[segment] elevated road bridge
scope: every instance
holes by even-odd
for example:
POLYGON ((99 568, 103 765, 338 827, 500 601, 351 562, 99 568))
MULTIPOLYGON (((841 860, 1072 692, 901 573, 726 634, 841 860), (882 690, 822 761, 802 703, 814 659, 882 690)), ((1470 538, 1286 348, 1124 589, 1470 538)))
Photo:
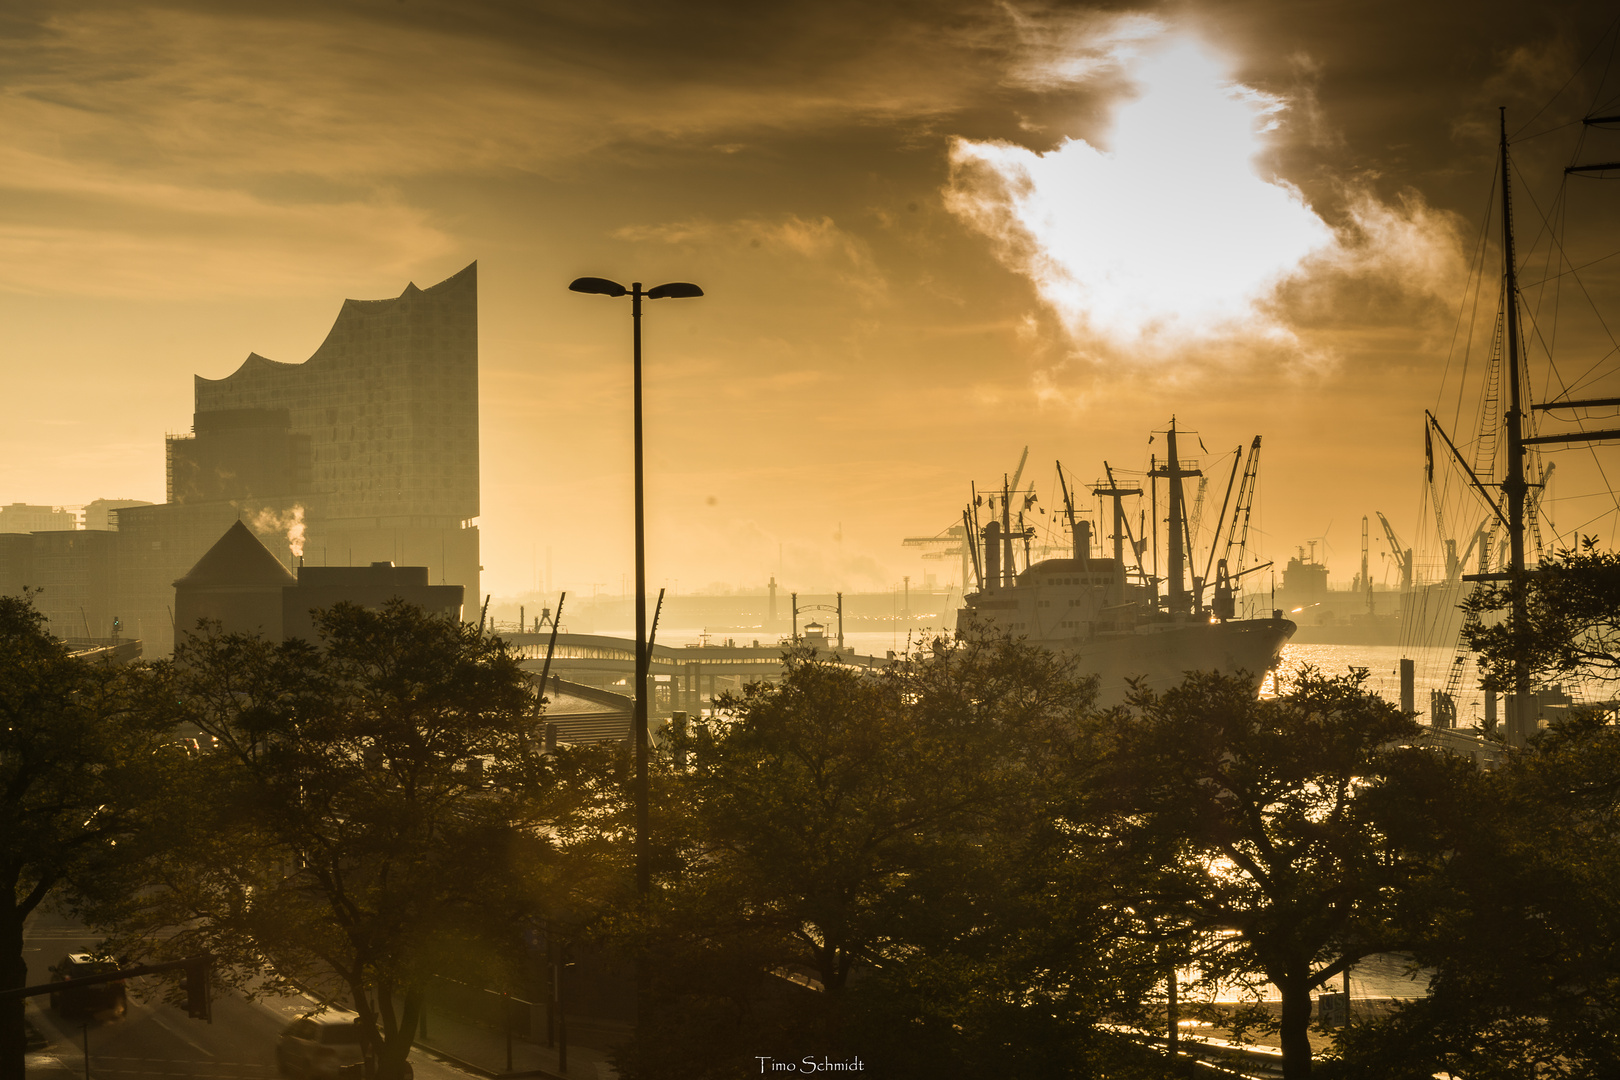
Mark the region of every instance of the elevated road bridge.
MULTIPOLYGON (((669 646, 654 643, 648 674, 653 683, 650 714, 664 717, 675 711, 700 712, 721 692, 740 690, 747 682, 777 681, 785 671, 784 657, 794 646, 779 642, 769 644, 669 646)), ((603 635, 558 633, 550 668, 552 677, 633 696, 637 644, 633 639, 603 635)), ((500 636, 512 646, 526 670, 541 672, 551 640, 550 632, 501 632, 500 636)), ((881 669, 893 662, 893 656, 866 656, 809 640, 819 653, 853 669, 881 669)))

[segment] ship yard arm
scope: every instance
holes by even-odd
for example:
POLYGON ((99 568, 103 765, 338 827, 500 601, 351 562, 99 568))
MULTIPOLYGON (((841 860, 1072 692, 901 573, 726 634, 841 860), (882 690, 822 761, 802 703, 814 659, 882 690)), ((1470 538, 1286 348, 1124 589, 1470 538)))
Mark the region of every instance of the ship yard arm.
MULTIPOLYGON (((1486 485, 1482 482, 1431 412, 1425 410, 1426 423, 1440 435, 1455 462, 1466 474, 1471 484, 1504 527, 1509 524, 1507 516, 1502 512, 1497 499, 1486 490, 1486 485)), ((1430 472, 1432 478, 1432 465, 1430 472)))

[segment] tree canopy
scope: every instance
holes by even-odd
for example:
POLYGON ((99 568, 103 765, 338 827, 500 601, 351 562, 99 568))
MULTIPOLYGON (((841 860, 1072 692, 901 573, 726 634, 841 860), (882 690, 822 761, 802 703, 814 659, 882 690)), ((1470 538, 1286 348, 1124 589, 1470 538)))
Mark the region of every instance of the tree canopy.
POLYGON ((1435 970, 1429 997, 1408 1004, 1387 1022, 1355 1028, 1346 1042, 1346 1063, 1354 1077, 1427 1077, 1443 1072, 1485 1080, 1533 1080, 1544 1077, 1589 1080, 1620 1075, 1620 1019, 1613 1005, 1620 996, 1620 729, 1589 713, 1552 726, 1493 771, 1459 771, 1429 814, 1407 817, 1429 820, 1447 855, 1401 909, 1414 959, 1435 970))
POLYGON ((1411 877, 1426 864, 1399 849, 1380 814, 1380 791, 1408 770, 1401 758, 1428 753, 1390 748, 1418 732, 1412 719, 1362 688, 1363 673, 1328 678, 1307 670, 1272 698, 1256 698, 1246 682, 1209 674, 1190 674, 1184 683, 1163 693, 1141 692, 1106 718, 1105 771, 1076 812, 1076 845, 1102 845, 1121 886, 1116 902, 1139 922, 1138 934, 1166 943, 1167 966, 1192 967, 1207 986, 1260 979, 1275 985, 1281 996, 1280 1034, 1285 1077, 1306 1077, 1312 1065, 1308 1036, 1313 992, 1359 957, 1390 948, 1389 916, 1411 877))
POLYGON ((1093 687, 1050 653, 1005 642, 946 645, 875 675, 805 653, 791 656, 781 684, 754 684, 672 738, 665 765, 689 819, 659 885, 656 934, 663 956, 660 1014, 674 1019, 641 1048, 634 1075, 730 1075, 771 1033, 783 1058, 794 1045, 822 1052, 858 1045, 871 1054, 877 1042, 923 1032, 872 1023, 883 1003, 906 997, 907 1024, 954 1026, 966 997, 997 991, 990 981, 952 982, 943 972, 969 973, 988 974, 983 938, 1008 935, 1007 921, 987 914, 1005 891, 1006 861, 1027 836, 1042 797, 1036 775, 1071 755, 1093 687), (924 985, 948 991, 954 1002, 921 1017, 916 1008, 924 985), (705 1055, 682 1055, 693 1046, 692 1018, 702 1012, 705 1055))
POLYGON ((546 755, 532 736, 538 706, 528 678, 503 643, 473 627, 394 601, 380 612, 342 604, 318 615, 320 643, 209 633, 189 638, 153 673, 173 714, 217 740, 217 748, 189 760, 182 794, 152 808, 143 885, 100 911, 124 932, 121 940, 165 955, 211 950, 229 982, 260 974, 345 999, 357 1010, 383 1077, 397 1076, 416 1032, 426 978, 521 954, 521 933, 567 902, 573 824, 591 784, 563 782, 567 773, 608 767, 602 755, 546 755))
MULTIPOLYGON (((135 828, 130 811, 153 785, 164 763, 155 755, 171 724, 132 707, 138 670, 75 656, 65 644, 52 637, 29 595, 0 596, 0 823, 0 874, 8 895, 0 910, 0 987, 24 987, 28 968, 23 956, 23 922, 50 895, 72 879, 88 879, 105 872, 135 828)), ((0 1001, 0 1077, 21 1078, 25 1048, 22 998, 0 1001)))
POLYGON ((653 893, 644 902, 632 888, 623 747, 544 751, 533 684, 500 640, 397 602, 380 611, 341 605, 319 616, 320 641, 279 643, 210 631, 186 639, 172 661, 118 668, 78 660, 50 638, 25 598, 0 598, 0 777, 11 797, 0 811, 0 850, 13 887, 6 948, 12 983, 21 978, 21 919, 64 884, 85 916, 115 930, 114 948, 168 958, 213 952, 226 985, 308 988, 356 1007, 383 1080, 398 1076, 420 1019, 423 988, 431 974, 484 976, 523 954, 525 930, 585 941, 596 931, 642 957, 648 1013, 620 1068, 627 1077, 696 1080, 758 1070, 757 1057, 862 1056, 868 1070, 897 1078, 1001 1072, 1027 1077, 1159 1076, 1166 1065, 1121 1033, 1151 1025, 1169 972, 1189 990, 1271 983, 1280 993, 1285 1076, 1309 1074, 1311 997, 1362 956, 1401 949, 1437 973, 1431 996, 1345 1034, 1335 1066, 1343 1076, 1600 1077, 1620 1072, 1613 1004, 1620 982, 1620 729, 1592 715, 1555 725, 1493 771, 1421 745, 1413 719, 1366 691, 1362 672, 1332 678, 1307 670, 1260 699, 1247 682, 1204 673, 1105 711, 1065 659, 1012 640, 946 643, 875 673, 806 652, 789 655, 781 683, 754 685, 664 733, 653 766, 653 893), (204 733, 201 752, 167 744, 177 723, 204 733))
POLYGON ((1479 587, 1461 606, 1476 617, 1465 625, 1466 642, 1480 657, 1483 686, 1501 692, 1514 692, 1514 661, 1522 656, 1538 686, 1570 678, 1620 681, 1620 553, 1601 550, 1595 538, 1585 537, 1578 549, 1562 549, 1547 557, 1525 580, 1527 618, 1521 627, 1511 617, 1511 593, 1507 583, 1479 587))

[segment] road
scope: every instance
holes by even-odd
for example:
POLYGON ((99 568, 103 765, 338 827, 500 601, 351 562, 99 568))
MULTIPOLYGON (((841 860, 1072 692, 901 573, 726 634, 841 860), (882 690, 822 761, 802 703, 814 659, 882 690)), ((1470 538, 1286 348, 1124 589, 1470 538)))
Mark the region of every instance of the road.
MULTIPOLYGON (((28 1018, 51 1045, 28 1056, 28 1080, 64 1080, 87 1077, 91 1080, 132 1080, 139 1077, 208 1080, 276 1080, 275 1047, 281 1031, 295 1018, 310 1010, 316 1003, 308 997, 268 998, 250 1002, 237 995, 215 993, 212 1023, 191 1019, 180 1009, 156 1000, 156 979, 135 980, 153 985, 144 995, 133 982, 125 1017, 84 1023, 60 1016, 49 1008, 47 996, 29 999, 28 1018), (88 1071, 84 1046, 88 1045, 88 1071)), ((25 929, 25 948, 30 986, 51 981, 50 967, 68 953, 92 949, 98 939, 78 923, 57 915, 36 913, 25 929)), ((417 1080, 469 1080, 469 1074, 415 1049, 410 1057, 417 1080)))

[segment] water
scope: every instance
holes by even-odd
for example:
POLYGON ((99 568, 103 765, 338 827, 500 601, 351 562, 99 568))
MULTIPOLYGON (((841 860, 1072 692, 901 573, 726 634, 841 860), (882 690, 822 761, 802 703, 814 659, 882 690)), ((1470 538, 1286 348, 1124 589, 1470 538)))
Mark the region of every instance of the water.
MULTIPOLYGON (((1278 672, 1284 681, 1307 665, 1326 675, 1344 675, 1354 668, 1366 669, 1365 688, 1394 704, 1400 704, 1400 659, 1414 660, 1415 680, 1415 706, 1421 718, 1428 718, 1430 690, 1445 690, 1457 653, 1453 648, 1388 645, 1306 645, 1290 643, 1284 647, 1278 672)), ((1483 722, 1485 713, 1485 694, 1477 688, 1478 672, 1472 657, 1465 657, 1459 687, 1455 693, 1458 727, 1466 728, 1483 722)))
MULTIPOLYGON (((1399 661, 1404 658, 1414 659, 1416 696, 1415 704, 1421 719, 1428 716, 1430 690, 1444 690, 1457 653, 1455 649, 1435 646, 1291 644, 1284 646, 1278 673, 1285 681, 1307 665, 1325 675, 1342 675, 1357 667, 1367 670, 1366 688, 1394 704, 1400 704, 1399 661)), ((901 655, 925 646, 935 636, 953 632, 943 625, 922 626, 897 620, 888 631, 851 631, 844 634, 845 647, 860 655, 884 657, 891 652, 901 655)), ((705 643, 722 645, 729 640, 739 646, 778 644, 785 636, 751 629, 712 634, 700 626, 658 627, 656 643, 677 648, 705 643)), ((1484 693, 1477 688, 1477 668, 1470 656, 1465 659, 1457 696, 1457 726, 1467 728, 1484 720, 1484 693)), ((602 630, 605 635, 634 639, 634 627, 602 630)))
MULTIPOLYGON (((1427 997, 1434 970, 1424 968, 1415 968, 1409 956, 1396 953, 1381 953, 1362 958, 1353 965, 1349 974, 1349 989, 1352 1000, 1373 999, 1392 999, 1413 1000, 1427 997)), ((1213 1000, 1224 1004, 1250 1001, 1279 1002, 1282 994, 1273 983, 1257 981, 1251 984, 1233 983, 1213 988, 1213 1000)), ((1319 988, 1317 993, 1335 993, 1344 989, 1344 979, 1340 975, 1319 988)), ((1188 971, 1187 977, 1196 973, 1188 971)))
MULTIPOLYGON (((919 627, 897 621, 893 629, 885 631, 849 631, 844 634, 845 648, 859 655, 885 657, 891 651, 898 655, 923 647, 934 637, 946 632, 940 627, 919 627)), ((737 646, 751 646, 757 641, 761 647, 782 643, 785 649, 785 633, 769 633, 755 629, 709 632, 701 627, 669 627, 659 626, 655 639, 655 644, 677 648, 698 644, 723 645, 729 641, 737 646)), ((598 632, 604 635, 634 640, 634 627, 622 629, 606 629, 598 632)), ((836 646, 837 635, 834 627, 828 635, 836 646)))

